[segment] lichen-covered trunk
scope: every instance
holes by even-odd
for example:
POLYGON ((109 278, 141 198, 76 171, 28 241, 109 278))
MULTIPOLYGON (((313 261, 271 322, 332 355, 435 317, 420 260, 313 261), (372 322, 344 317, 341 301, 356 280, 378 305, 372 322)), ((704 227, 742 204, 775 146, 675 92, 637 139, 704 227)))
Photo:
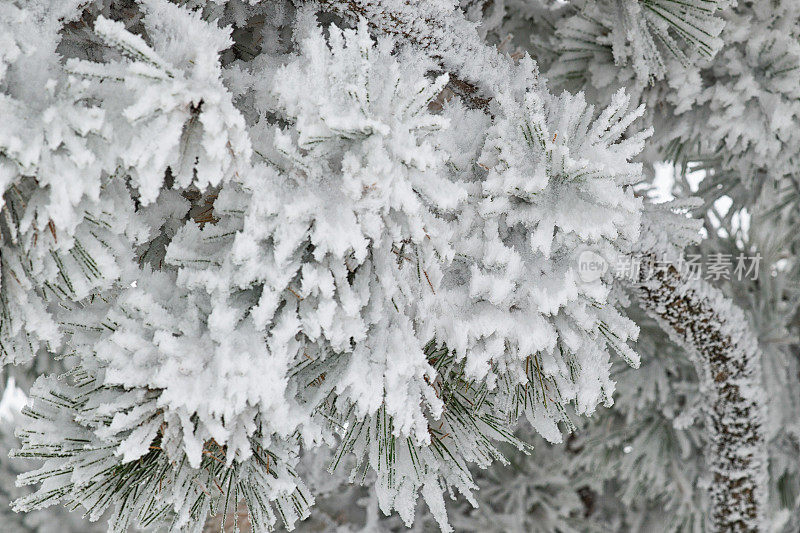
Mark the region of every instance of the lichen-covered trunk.
POLYGON ((761 352, 742 312, 717 290, 704 281, 682 276, 674 266, 644 276, 633 286, 643 308, 656 319, 675 342, 684 347, 693 359, 699 375, 701 391, 706 399, 704 412, 708 434, 707 460, 710 473, 710 530, 718 532, 757 532, 765 530, 765 517, 767 470, 767 457, 764 427, 766 407, 761 372, 761 352))

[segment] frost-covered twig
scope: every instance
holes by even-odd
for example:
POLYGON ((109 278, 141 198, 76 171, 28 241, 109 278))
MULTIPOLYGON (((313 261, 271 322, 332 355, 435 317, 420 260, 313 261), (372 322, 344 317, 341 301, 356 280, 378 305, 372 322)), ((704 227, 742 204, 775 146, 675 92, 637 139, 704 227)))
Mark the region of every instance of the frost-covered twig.
POLYGON ((720 292, 705 281, 682 274, 674 265, 647 273, 644 268, 633 288, 646 312, 656 319, 673 341, 685 348, 695 364, 700 380, 701 391, 708 400, 704 407, 708 434, 707 460, 710 473, 710 489, 711 507, 709 519, 711 530, 719 532, 750 532, 763 531, 767 491, 767 454, 764 423, 766 414, 765 393, 762 385, 761 354, 757 341, 742 311, 720 292))
POLYGON ((535 63, 529 60, 520 70, 495 47, 487 44, 479 35, 476 24, 468 21, 446 0, 322 0, 321 4, 343 15, 365 18, 372 28, 406 41, 436 57, 450 76, 448 88, 474 107, 485 108, 498 91, 535 83, 536 73, 535 63))

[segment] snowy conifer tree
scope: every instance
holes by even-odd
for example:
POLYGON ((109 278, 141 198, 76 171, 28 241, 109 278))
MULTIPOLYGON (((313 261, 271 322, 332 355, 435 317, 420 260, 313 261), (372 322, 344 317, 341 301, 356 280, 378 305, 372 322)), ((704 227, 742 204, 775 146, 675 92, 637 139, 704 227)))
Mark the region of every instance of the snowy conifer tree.
POLYGON ((365 530, 520 531, 795 531, 800 513, 797 280, 797 149, 800 12, 790 1, 650 0, 550 2, 546 0, 251 0, 6 0, 0 7, 0 322, 0 359, 9 380, 0 419, 0 492, 1 516, 13 531, 365 530), (714 275, 696 279, 683 269, 685 254, 715 259, 714 275), (660 193, 677 201, 659 205, 654 194, 668 167, 673 174, 660 193), (735 258, 757 256, 745 274, 735 258))

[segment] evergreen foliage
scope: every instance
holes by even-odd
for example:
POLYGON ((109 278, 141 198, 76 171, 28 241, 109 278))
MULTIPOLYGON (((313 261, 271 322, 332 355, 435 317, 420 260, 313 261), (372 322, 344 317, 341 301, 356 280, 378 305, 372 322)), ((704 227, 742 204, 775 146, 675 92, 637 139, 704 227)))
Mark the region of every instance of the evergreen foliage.
POLYGON ((578 0, 434 0, 252 0, 5 0, 0 7, 0 365, 26 390, 22 413, 0 404, 0 477, 0 506, 11 531, 204 531, 206 524, 237 529, 512 531, 792 531, 800 514, 797 331, 797 155, 800 11, 789 0, 578 0), (758 277, 692 280, 676 268, 685 254, 761 255, 758 277), (587 253, 609 265, 645 258, 670 261, 670 268, 629 276, 613 267, 588 275, 580 268, 587 253), (654 200, 654 167, 673 170, 669 204, 654 200))

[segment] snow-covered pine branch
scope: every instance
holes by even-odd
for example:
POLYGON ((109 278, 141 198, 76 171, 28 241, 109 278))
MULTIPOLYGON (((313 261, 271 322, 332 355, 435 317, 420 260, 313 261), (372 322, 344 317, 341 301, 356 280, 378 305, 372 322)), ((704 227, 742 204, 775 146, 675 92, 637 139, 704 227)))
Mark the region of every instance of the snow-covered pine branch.
POLYGON ((481 38, 476 23, 468 22, 452 0, 391 0, 387 1, 371 0, 322 0, 322 4, 350 18, 362 17, 380 33, 395 36, 402 42, 406 42, 422 50, 437 61, 442 69, 450 75, 449 89, 473 107, 485 107, 491 98, 502 92, 513 92, 518 94, 538 84, 538 69, 529 56, 517 64, 501 54, 481 38))
MULTIPOLYGON (((650 364, 663 340, 609 272, 587 282, 575 269, 587 248, 611 260, 665 244, 652 230, 652 204, 633 192, 650 179, 650 162, 675 161, 703 167, 707 242, 748 250, 766 244, 732 221, 777 210, 781 239, 793 235, 794 103, 797 24, 786 4, 770 13, 761 1, 651 0, 620 2, 349 0, 298 1, 8 0, 0 12, 0 364, 16 364, 30 400, 22 416, 6 417, 21 442, 4 472, 22 471, 15 508, 52 518, 47 506, 83 507, 89 520, 109 518, 112 532, 131 528, 200 531, 210 515, 237 517, 243 508, 255 532, 302 525, 318 495, 327 499, 324 515, 346 500, 368 495, 364 527, 506 528, 569 531, 692 527, 707 503, 692 484, 704 467, 699 453, 681 475, 672 475, 680 453, 693 454, 700 429, 682 434, 703 396, 709 398, 710 467, 721 482, 712 491, 713 528, 760 528, 769 508, 789 512, 800 475, 790 459, 797 442, 791 401, 782 401, 769 431, 757 397, 759 348, 728 295, 763 321, 776 317, 780 347, 764 345, 779 363, 764 366, 770 386, 792 391, 791 348, 798 330, 788 286, 797 274, 791 254, 774 253, 769 263, 776 280, 715 289, 667 273, 636 285, 643 305, 698 362, 703 388, 652 363, 639 375, 641 323, 650 364), (615 361, 670 398, 607 411, 615 398, 615 361), (759 194, 758 211, 742 191, 748 171, 779 178, 780 194, 759 194), (631 453, 621 433, 645 443, 655 435, 692 442, 631 453), (742 134, 738 102, 758 102, 745 116, 761 126, 742 134), (715 200, 731 190, 737 212, 720 216, 715 200), (772 500, 766 503, 765 447, 769 438, 772 500), (747 37, 747 21, 755 10, 758 36, 747 37), (739 497, 738 514, 723 513, 723 504, 739 497), (619 419, 643 416, 621 432, 619 419), (549 82, 576 89, 554 94, 549 82), (497 471, 509 462, 523 474, 497 471), (335 489, 347 481, 367 488, 335 489)), ((661 223, 682 239, 697 228, 678 215, 661 223)), ((634 404, 638 385, 628 376, 620 398, 634 404)), ((8 425, 1 425, 2 446, 14 447, 8 425)))
MULTIPOLYGON (((717 398, 707 412, 710 427, 714 428, 708 453, 714 473, 714 481, 723 484, 726 488, 711 488, 714 507, 711 523, 716 530, 724 531, 729 528, 758 531, 763 527, 766 492, 766 445, 762 427, 765 419, 758 343, 750 331, 742 312, 719 292, 703 281, 694 282, 697 287, 687 287, 687 283, 673 267, 668 273, 677 277, 668 279, 654 278, 636 288, 644 309, 654 316, 671 337, 692 354, 700 354, 696 358, 703 389, 717 398), (741 420, 731 421, 730 412, 735 412, 741 420), (721 320, 722 315, 736 324, 721 320), (680 312, 669 311, 680 306, 680 312)), ((619 36, 611 39, 616 62, 621 62, 623 38, 619 37, 621 27, 642 37, 649 44, 637 47, 635 43, 629 48, 642 56, 632 59, 638 79, 650 81, 665 76, 666 66, 649 32, 654 31, 676 58, 683 62, 689 61, 666 30, 670 27, 703 56, 712 57, 722 45, 718 37, 723 26, 721 19, 711 17, 720 6, 698 5, 687 10, 684 5, 680 16, 671 12, 675 6, 653 4, 647 6, 644 17, 638 20, 633 11, 626 12, 623 25, 619 26, 615 17, 606 15, 606 26, 619 36), (648 32, 627 27, 640 23, 649 27, 648 32), (680 31, 689 27, 693 32, 680 31)), ((446 9, 439 11, 436 23, 420 29, 403 14, 409 5, 374 6, 368 2, 346 2, 340 8, 366 16, 382 31, 403 35, 416 45, 426 47, 435 41, 436 28, 446 27, 446 9)), ((483 76, 470 79, 488 95, 495 97, 492 76, 503 79, 503 69, 490 70, 487 66, 483 76)), ((471 56, 472 45, 457 46, 462 56, 471 56)), ((596 21, 597 17, 583 13, 571 20, 596 21)), ((449 54, 453 43, 447 41, 443 54, 449 54)), ((583 47, 592 40, 581 37, 577 39, 583 47)), ((574 68, 574 59, 563 59, 574 68)), ((453 68, 459 73, 459 63, 452 63, 453 68)), ((446 35, 460 34, 452 28, 446 35)), ((600 7, 591 1, 592 10, 600 7)), ((471 95, 477 91, 471 86, 471 95)), ((470 38, 461 41, 471 43, 470 38)))

